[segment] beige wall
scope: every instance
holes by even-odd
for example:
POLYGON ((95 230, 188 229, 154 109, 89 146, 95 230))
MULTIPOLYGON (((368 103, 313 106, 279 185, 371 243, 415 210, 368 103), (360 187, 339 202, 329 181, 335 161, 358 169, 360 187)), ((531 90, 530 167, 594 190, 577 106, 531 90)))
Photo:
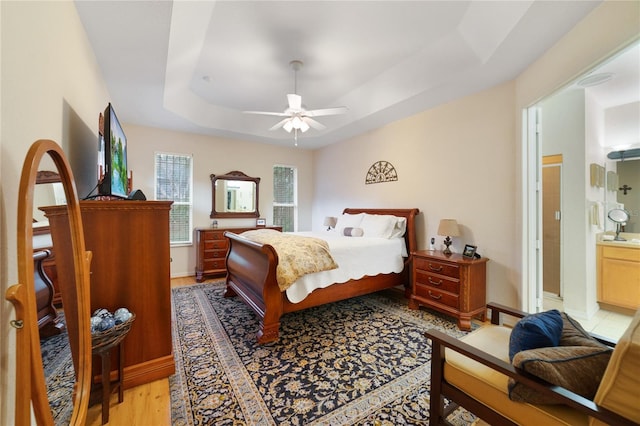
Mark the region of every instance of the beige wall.
MULTIPOLYGON (((296 167, 298 171, 298 186, 299 200, 298 225, 300 230, 311 230, 311 205, 313 194, 313 155, 312 151, 295 148, 292 141, 291 147, 284 147, 184 133, 124 124, 124 128, 128 141, 128 166, 133 172, 133 186, 143 191, 149 200, 154 199, 154 153, 159 151, 186 154, 192 154, 194 159, 194 204, 193 223, 195 227, 210 226, 212 221, 209 217, 211 210, 211 174, 221 175, 237 169, 250 176, 260 177, 259 209, 261 216, 267 219, 267 224, 272 224, 273 180, 273 166, 277 164, 296 167)), ((195 267, 195 247, 191 246, 171 248, 172 265, 171 270, 172 277, 193 275, 195 267)), ((218 219, 219 226, 255 226, 255 219, 218 219)))
MULTIPOLYGON (((515 172, 514 84, 511 82, 421 113, 372 132, 317 151, 315 164, 316 172, 313 214, 314 218, 337 214, 345 207, 418 207, 422 213, 418 220, 418 246, 426 250, 430 237, 436 237, 437 247, 442 247, 443 237, 437 236, 437 228, 441 218, 455 218, 461 226, 462 236, 454 238, 453 250, 460 253, 465 244, 477 245, 479 253, 491 259, 488 265, 489 298, 501 302, 512 301, 516 296, 520 284, 509 271, 517 264, 513 249, 515 239, 513 223, 514 217, 515 172), (365 185, 366 172, 372 164, 379 160, 390 161, 397 171, 399 181, 365 185)), ((317 219, 313 225, 322 224, 317 219)))
MULTIPOLYGON (((311 173, 311 178, 304 177, 309 192, 301 193, 312 212, 301 212, 302 228, 320 228, 324 215, 337 213, 347 206, 382 206, 419 207, 423 213, 419 220, 420 247, 424 247, 429 236, 434 235, 440 218, 454 217, 463 225, 463 235, 453 246, 458 251, 465 242, 476 242, 482 254, 490 257, 488 298, 513 305, 526 304, 524 290, 528 275, 526 255, 521 249, 523 238, 522 150, 520 144, 521 110, 581 73, 638 34, 639 2, 605 2, 546 54, 515 81, 416 115, 372 132, 309 154, 286 152, 280 154, 311 173), (398 170, 399 179, 396 183, 364 185, 364 177, 369 166, 377 160, 389 160, 398 170)), ((0 179, 0 289, 2 293, 17 280, 15 249, 17 189, 21 165, 29 145, 38 138, 56 139, 66 148, 73 140, 74 126, 95 129, 97 113, 109 102, 108 93, 72 2, 2 2, 0 6, 1 72, 0 179)), ((196 192, 204 194, 210 173, 224 173, 235 168, 266 178, 273 161, 282 161, 280 157, 268 155, 273 146, 261 150, 252 144, 179 134, 180 140, 187 140, 195 154, 200 153, 207 165, 197 169, 196 192), (258 157, 257 152, 269 161, 237 160, 232 165, 224 159, 258 157), (207 144, 220 149, 208 151, 207 144)), ((174 134, 124 124, 131 139, 131 157, 135 186, 152 195, 151 170, 144 165, 160 141, 171 152, 184 145, 172 142, 174 134), (133 144, 134 137, 144 138, 146 147, 133 144)), ((7 302, 2 301, 0 315, 0 424, 12 424, 14 385, 14 333, 8 324, 14 313, 7 302)), ((208 194, 205 201, 198 200, 196 223, 206 224, 208 194)), ((175 262, 191 267, 190 253, 188 248, 176 256, 175 262)), ((268 212, 261 199, 261 210, 268 212)))
POLYGON ((16 241, 18 186, 22 163, 29 146, 37 139, 45 138, 57 141, 66 149, 78 134, 77 127, 97 129, 97 113, 107 104, 109 97, 94 56, 76 12, 73 2, 4 2, 0 2, 2 42, 2 104, 0 128, 1 185, 0 190, 2 196, 0 211, 2 216, 0 236, 1 248, 0 260, 2 273, 0 291, 3 296, 0 305, 1 360, 0 365, 1 379, 0 424, 13 424, 15 349, 15 334, 8 321, 14 317, 13 308, 3 299, 7 286, 17 283, 16 241))

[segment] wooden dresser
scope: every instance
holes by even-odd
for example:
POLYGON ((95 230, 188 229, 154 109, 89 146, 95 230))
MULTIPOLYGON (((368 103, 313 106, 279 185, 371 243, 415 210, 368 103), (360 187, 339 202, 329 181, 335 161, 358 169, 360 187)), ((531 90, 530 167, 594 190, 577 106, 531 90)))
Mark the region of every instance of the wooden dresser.
POLYGON ((226 256, 228 248, 228 241, 224 236, 224 232, 227 231, 239 234, 246 231, 257 229, 271 229, 281 231, 281 227, 270 226, 272 227, 245 227, 223 228, 195 228, 196 253, 197 261, 195 269, 196 281, 201 282, 207 277, 219 276, 226 275, 226 256))
POLYGON ((471 330, 471 318, 477 315, 484 319, 486 312, 486 268, 487 258, 475 259, 468 259, 459 254, 444 255, 441 251, 428 251, 424 250, 413 252, 412 281, 412 292, 409 303, 409 308, 418 310, 419 304, 458 318, 458 327, 463 330, 471 330))
MULTIPOLYGON (((170 201, 80 201, 86 249, 93 253, 91 264, 91 312, 103 307, 112 312, 124 306, 137 315, 124 344, 124 389, 171 376, 175 371, 172 347, 169 222, 170 201)), ((64 229, 69 229, 66 206, 46 207, 56 250, 56 265, 59 279, 73 270, 59 254, 65 252, 59 243, 64 244, 64 229), (62 230, 62 237, 55 237, 58 229, 62 230)), ((114 355, 111 360, 112 373, 118 369, 118 358, 114 355)), ((99 362, 94 362, 93 376, 100 377, 99 362)))

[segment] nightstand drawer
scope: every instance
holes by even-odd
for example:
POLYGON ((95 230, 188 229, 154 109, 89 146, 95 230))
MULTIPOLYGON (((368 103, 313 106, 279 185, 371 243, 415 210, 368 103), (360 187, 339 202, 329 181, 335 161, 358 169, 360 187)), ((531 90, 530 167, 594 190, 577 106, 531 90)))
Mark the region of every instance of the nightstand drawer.
POLYGON ((205 240, 204 243, 204 247, 205 251, 214 250, 225 250, 225 252, 228 248, 228 242, 225 238, 224 240, 205 240))
POLYGON ((226 258, 219 258, 215 259, 212 259, 204 260, 204 270, 208 271, 211 270, 216 270, 225 269, 226 267, 226 258))
POLYGON ((441 291, 430 286, 424 286, 420 284, 415 284, 415 294, 419 297, 426 301, 437 303, 449 306, 458 309, 459 301, 458 295, 447 292, 441 291))
POLYGON ((416 274, 415 279, 417 284, 422 284, 440 290, 442 290, 457 294, 459 294, 459 280, 450 278, 444 276, 431 273, 420 270, 416 270, 416 274))
POLYGON ((413 266, 417 269, 422 270, 429 272, 433 272, 455 278, 459 278, 459 268, 457 265, 431 260, 432 259, 414 258, 415 265, 413 266))
POLYGON ((223 236, 224 232, 222 231, 212 231, 208 232, 204 232, 204 241, 220 240, 225 241, 226 237, 223 236))
POLYGON ((227 250, 228 249, 221 249, 217 250, 206 250, 204 256, 204 260, 216 259, 220 259, 224 260, 226 258, 227 250))

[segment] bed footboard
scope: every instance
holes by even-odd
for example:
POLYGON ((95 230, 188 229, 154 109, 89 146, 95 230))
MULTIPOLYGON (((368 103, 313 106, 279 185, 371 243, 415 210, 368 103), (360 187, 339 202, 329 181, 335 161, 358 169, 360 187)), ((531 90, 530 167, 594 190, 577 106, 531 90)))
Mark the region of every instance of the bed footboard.
POLYGON ((227 269, 225 297, 231 297, 236 295, 242 298, 249 307, 256 312, 260 319, 260 329, 257 336, 259 344, 277 340, 279 335, 280 318, 283 312, 282 303, 282 294, 278 286, 276 276, 276 270, 278 259, 277 253, 273 247, 267 244, 261 244, 251 241, 236 234, 227 231, 223 234, 229 239, 229 247, 226 262, 227 269))

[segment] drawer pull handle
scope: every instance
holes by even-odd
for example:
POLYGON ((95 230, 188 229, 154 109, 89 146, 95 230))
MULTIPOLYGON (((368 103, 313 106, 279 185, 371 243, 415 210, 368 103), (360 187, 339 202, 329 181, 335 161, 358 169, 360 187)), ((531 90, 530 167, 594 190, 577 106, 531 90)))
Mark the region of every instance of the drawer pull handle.
POLYGON ((442 270, 443 269, 442 266, 435 267, 431 265, 433 264, 429 264, 429 269, 432 271, 438 272, 442 270))
POLYGON ((435 295, 430 291, 428 291, 429 296, 434 299, 437 300, 441 299, 442 297, 441 293, 440 295, 435 295))
POLYGON ((428 279, 429 283, 436 286, 440 286, 443 282, 442 280, 437 281, 439 282, 433 281, 431 277, 428 277, 428 279))

